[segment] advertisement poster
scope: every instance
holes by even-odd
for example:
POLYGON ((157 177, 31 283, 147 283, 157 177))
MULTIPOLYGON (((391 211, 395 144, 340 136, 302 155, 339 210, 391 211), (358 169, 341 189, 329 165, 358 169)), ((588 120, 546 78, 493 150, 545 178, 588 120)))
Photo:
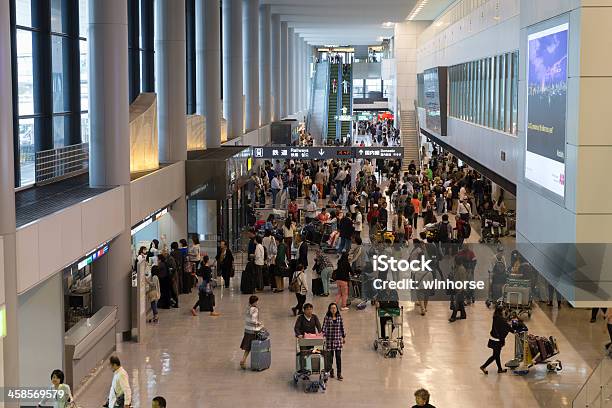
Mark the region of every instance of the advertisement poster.
POLYGON ((528 35, 528 59, 527 128, 525 178, 560 196, 564 198, 565 174, 566 111, 567 89, 568 41, 568 31, 569 27, 567 23, 528 35))
POLYGON ((426 115, 426 128, 441 136, 447 136, 446 84, 447 72, 446 67, 437 67, 424 71, 424 99, 426 115))

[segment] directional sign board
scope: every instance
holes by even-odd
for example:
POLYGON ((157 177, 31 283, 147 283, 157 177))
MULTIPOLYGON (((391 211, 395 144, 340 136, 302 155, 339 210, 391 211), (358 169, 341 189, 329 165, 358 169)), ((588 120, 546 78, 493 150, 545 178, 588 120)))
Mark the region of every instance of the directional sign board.
POLYGON ((354 158, 359 159, 402 159, 404 154, 404 147, 353 147, 354 153, 354 158))
POLYGON ((353 151, 351 147, 332 147, 328 146, 320 147, 300 147, 278 146, 276 147, 264 146, 253 148, 253 155, 255 158, 276 159, 282 160, 287 159, 308 159, 312 160, 317 159, 321 160, 336 159, 353 159, 353 151))
POLYGON ((336 159, 402 159, 404 151, 403 147, 335 147, 331 146, 313 147, 265 146, 255 146, 253 149, 253 157, 257 159, 277 159, 282 160, 291 159, 312 160, 317 159, 321 160, 336 159))

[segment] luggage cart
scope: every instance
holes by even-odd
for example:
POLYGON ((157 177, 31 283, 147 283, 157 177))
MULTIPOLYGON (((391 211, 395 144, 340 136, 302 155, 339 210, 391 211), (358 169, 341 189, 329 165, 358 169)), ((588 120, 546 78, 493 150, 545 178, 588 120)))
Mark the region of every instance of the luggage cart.
POLYGON ((513 328, 518 321, 521 325, 515 329, 515 357, 509 361, 504 365, 509 368, 517 375, 524 375, 528 374, 530 368, 538 364, 546 364, 547 372, 557 372, 562 370, 562 362, 558 359, 550 360, 559 354, 559 348, 556 340, 553 336, 545 337, 530 335, 527 328, 520 320, 513 320, 513 328))
POLYGON ((403 306, 396 308, 384 308, 376 307, 376 311, 375 315, 377 331, 377 337, 373 344, 373 348, 377 351, 380 348, 385 358, 395 358, 398 354, 403 356, 403 350, 404 346, 403 339, 403 306), (385 318, 385 332, 386 336, 382 336, 381 318, 385 318))
POLYGON ((502 288, 502 297, 500 303, 504 310, 506 316, 510 316, 513 314, 519 317, 526 315, 530 318, 532 313, 531 284, 531 280, 526 280, 518 285, 518 280, 515 279, 511 282, 505 284, 502 288))
POLYGON ((325 369, 325 338, 297 338, 296 345, 296 370, 293 375, 293 383, 297 386, 301 379, 305 384, 304 391, 308 393, 325 392, 327 386, 327 382, 329 377, 325 369))

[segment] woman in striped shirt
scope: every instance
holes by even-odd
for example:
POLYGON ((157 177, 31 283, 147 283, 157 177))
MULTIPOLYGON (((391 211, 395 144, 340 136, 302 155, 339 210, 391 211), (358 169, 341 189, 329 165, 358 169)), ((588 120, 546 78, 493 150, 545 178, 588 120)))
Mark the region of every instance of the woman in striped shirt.
POLYGON ((339 311, 338 305, 335 303, 330 303, 328 310, 323 322, 322 331, 324 335, 326 344, 326 366, 330 373, 330 377, 334 377, 333 362, 334 354, 336 359, 337 379, 340 381, 344 380, 341 374, 341 352, 346 336, 342 318, 339 311))
POLYGON ((245 316, 245 331, 240 348, 245 351, 243 357, 240 362, 240 366, 242 369, 246 369, 246 361, 251 349, 251 344, 253 340, 256 340, 258 332, 263 329, 263 323, 259 320, 258 297, 252 294, 249 299, 249 306, 246 311, 245 316))

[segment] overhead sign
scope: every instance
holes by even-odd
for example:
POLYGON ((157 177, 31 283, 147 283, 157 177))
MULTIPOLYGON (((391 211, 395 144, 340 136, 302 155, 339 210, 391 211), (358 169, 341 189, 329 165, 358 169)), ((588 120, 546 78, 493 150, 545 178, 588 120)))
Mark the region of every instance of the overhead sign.
POLYGON ((151 214, 131 228, 131 236, 133 236, 140 231, 155 221, 159 220, 160 218, 168 213, 168 207, 164 207, 151 214))
POLYGON ((80 270, 93 263, 94 261, 103 256, 108 252, 109 248, 108 242, 103 244, 90 253, 80 260, 78 261, 77 265, 77 269, 80 270))
POLYGON ((277 159, 281 160, 292 159, 310 160, 317 159, 321 160, 336 159, 361 159, 365 158, 370 159, 402 159, 404 151, 403 147, 336 147, 332 146, 312 147, 288 147, 282 146, 276 147, 262 146, 253 148, 253 153, 255 158, 266 159, 277 159))
POLYGON ((353 121, 354 119, 355 118, 351 115, 338 115, 340 116, 335 116, 336 120, 341 121, 353 121))
POLYGON ((376 159, 380 158, 383 159, 402 159, 404 155, 404 147, 355 147, 354 150, 356 159, 376 159))
POLYGON ((335 147, 331 146, 317 147, 288 147, 290 146, 274 147, 263 146, 261 147, 254 147, 253 152, 255 158, 280 159, 278 160, 291 159, 317 159, 321 160, 336 159, 350 159, 354 156, 351 147, 335 147))

